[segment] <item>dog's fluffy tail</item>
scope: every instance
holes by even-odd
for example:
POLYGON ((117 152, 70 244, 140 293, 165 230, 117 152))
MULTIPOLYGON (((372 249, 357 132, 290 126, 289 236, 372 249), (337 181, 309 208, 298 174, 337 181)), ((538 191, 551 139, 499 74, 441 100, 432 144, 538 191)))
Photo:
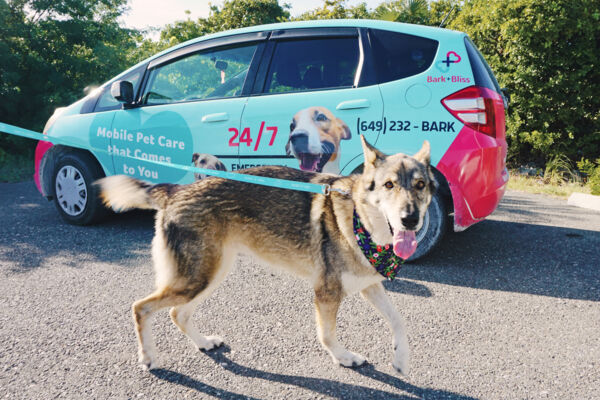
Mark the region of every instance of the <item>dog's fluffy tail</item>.
POLYGON ((154 209, 158 210, 166 207, 170 194, 177 185, 169 184, 164 184, 152 185, 143 181, 124 175, 118 175, 101 179, 95 182, 101 189, 100 196, 106 206, 112 207, 116 211, 124 211, 137 208, 142 209, 154 209))

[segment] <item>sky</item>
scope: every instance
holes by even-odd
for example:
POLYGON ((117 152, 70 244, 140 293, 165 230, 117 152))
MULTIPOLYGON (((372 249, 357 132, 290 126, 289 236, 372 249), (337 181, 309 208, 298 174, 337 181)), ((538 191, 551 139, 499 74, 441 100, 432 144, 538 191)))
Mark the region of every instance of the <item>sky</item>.
MULTIPOLYGON (((129 5, 130 9, 121 19, 125 26, 129 28, 135 28, 140 30, 154 27, 159 28, 167 24, 180 20, 188 19, 184 11, 188 10, 191 11, 190 19, 195 20, 200 17, 207 17, 209 13, 209 1, 199 0, 130 0, 129 5)), ((291 5, 290 12, 292 16, 297 16, 308 10, 323 6, 324 0, 279 0, 280 5, 286 3, 291 5)), ((352 6, 366 1, 368 8, 374 8, 385 0, 348 0, 347 5, 352 6)), ((210 3, 220 6, 224 2, 221 0, 212 0, 210 3)), ((150 37, 157 38, 159 33, 150 34, 150 37)))

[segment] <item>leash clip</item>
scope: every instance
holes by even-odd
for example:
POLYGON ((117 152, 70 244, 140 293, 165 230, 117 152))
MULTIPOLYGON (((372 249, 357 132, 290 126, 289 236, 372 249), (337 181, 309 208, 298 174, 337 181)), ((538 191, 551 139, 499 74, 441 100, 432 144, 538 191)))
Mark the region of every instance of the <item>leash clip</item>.
POLYGON ((323 187, 323 193, 325 196, 329 196, 331 193, 332 192, 337 192, 345 196, 349 196, 351 192, 343 189, 337 188, 332 188, 330 184, 324 184, 323 187))

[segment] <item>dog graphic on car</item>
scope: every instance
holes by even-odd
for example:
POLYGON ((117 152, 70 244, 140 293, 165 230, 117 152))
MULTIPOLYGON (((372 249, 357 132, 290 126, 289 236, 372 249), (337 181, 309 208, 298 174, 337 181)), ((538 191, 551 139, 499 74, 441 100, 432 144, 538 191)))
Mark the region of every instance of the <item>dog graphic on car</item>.
MULTIPOLYGON (((342 140, 347 140, 351 139, 351 132, 347 124, 339 118, 335 117, 331 111, 324 107, 315 106, 300 110, 292 118, 288 140, 285 146, 286 155, 291 155, 299 161, 299 170, 339 174, 340 144, 342 140)), ((227 171, 226 166, 214 155, 203 153, 194 153, 192 157, 192 164, 199 168, 227 171)), ((200 173, 194 173, 195 180, 205 179, 208 175, 200 173)))

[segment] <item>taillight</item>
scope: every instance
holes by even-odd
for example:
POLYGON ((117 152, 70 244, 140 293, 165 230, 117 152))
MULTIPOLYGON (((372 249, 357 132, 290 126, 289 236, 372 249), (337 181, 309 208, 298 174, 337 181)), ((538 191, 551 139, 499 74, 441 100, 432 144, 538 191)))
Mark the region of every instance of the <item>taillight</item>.
POLYGON ((504 136, 504 106, 502 97, 494 91, 480 86, 470 86, 448 96, 441 101, 442 105, 455 117, 463 123, 473 129, 479 132, 493 137, 504 136))

